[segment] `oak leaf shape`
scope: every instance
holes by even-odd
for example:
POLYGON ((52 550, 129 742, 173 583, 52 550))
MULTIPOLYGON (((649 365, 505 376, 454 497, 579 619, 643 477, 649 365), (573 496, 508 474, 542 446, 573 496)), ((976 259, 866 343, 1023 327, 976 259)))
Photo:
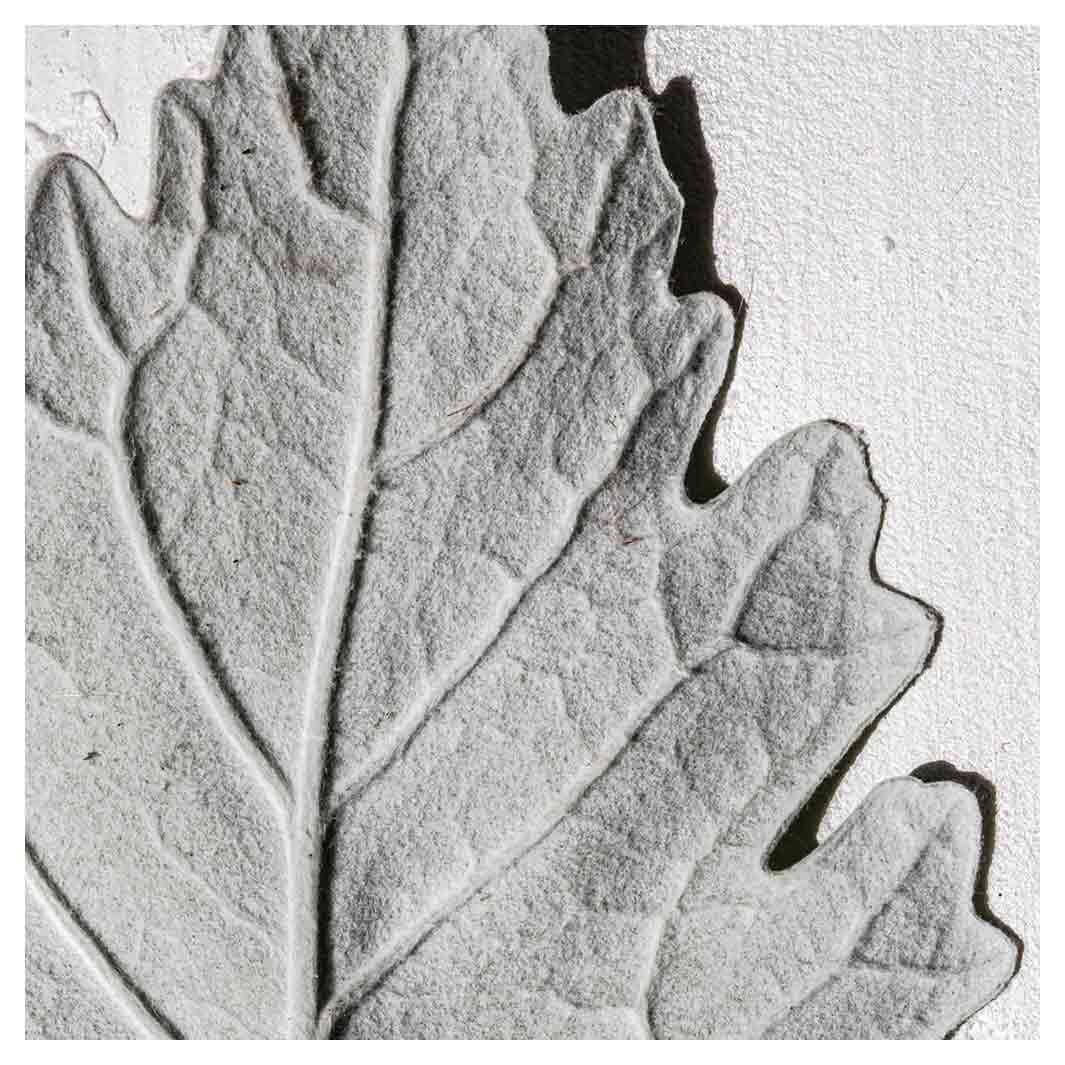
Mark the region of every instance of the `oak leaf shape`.
POLYGON ((979 816, 967 791, 903 779, 880 786, 839 832, 793 869, 770 873, 764 859, 798 808, 860 732, 920 671, 934 639, 930 612, 873 580, 869 564, 882 509, 858 438, 839 424, 811 424, 775 444, 723 496, 697 506, 684 495, 684 467, 732 345, 732 315, 710 294, 674 299, 667 285, 683 204, 659 156, 648 104, 637 92, 615 92, 572 119, 554 103, 539 29, 233 29, 213 79, 171 84, 155 106, 154 206, 142 221, 123 214, 90 167, 66 157, 40 175, 27 226, 27 748, 28 1030, 40 1036, 862 1036, 941 1035, 997 993, 1013 970, 1013 947, 972 912, 979 816))

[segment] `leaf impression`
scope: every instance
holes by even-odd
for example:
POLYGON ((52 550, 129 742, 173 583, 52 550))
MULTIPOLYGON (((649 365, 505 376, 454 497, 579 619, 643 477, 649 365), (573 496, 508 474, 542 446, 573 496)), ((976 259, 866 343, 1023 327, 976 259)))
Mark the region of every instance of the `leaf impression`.
POLYGON ((837 423, 810 424, 773 445, 722 496, 698 506, 683 491, 686 460, 726 368, 734 327, 726 304, 709 294, 674 299, 667 286, 683 205, 658 152, 649 105, 638 92, 615 92, 573 118, 554 103, 540 29, 307 27, 230 30, 213 79, 172 83, 155 105, 154 205, 144 220, 125 216, 89 166, 60 157, 40 175, 27 225, 27 1030, 45 1037, 865 1037, 942 1036, 1000 991, 1014 971, 1015 948, 972 910, 980 816, 964 789, 900 779, 880 786, 838 832, 793 869, 770 873, 765 859, 796 812, 859 734, 924 668, 936 630, 929 610, 873 580, 870 565, 882 509, 859 438, 837 423))

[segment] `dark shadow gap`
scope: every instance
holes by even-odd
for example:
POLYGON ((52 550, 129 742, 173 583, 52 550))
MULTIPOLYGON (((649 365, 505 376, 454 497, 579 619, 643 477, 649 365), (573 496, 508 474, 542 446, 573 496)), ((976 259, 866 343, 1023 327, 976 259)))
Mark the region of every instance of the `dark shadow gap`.
MULTIPOLYGON (((685 482, 689 498, 702 503, 721 493, 728 485, 714 466, 714 439, 734 373, 749 303, 733 285, 723 281, 717 273, 713 226, 717 189, 712 162, 703 139, 697 100, 690 78, 674 77, 660 94, 653 90, 647 73, 645 43, 647 26, 548 26, 550 73, 556 98, 563 111, 571 115, 584 110, 615 89, 638 89, 651 101, 661 156, 684 200, 681 230, 670 276, 670 290, 677 296, 707 290, 725 300, 735 316, 734 340, 723 381, 705 418, 688 463, 685 482)), ((883 718, 927 668, 938 649, 943 620, 933 608, 921 603, 933 618, 937 629, 926 660, 913 678, 861 733, 787 826, 769 854, 765 865, 772 871, 788 869, 816 849, 823 817, 841 783, 883 718)), ((917 767, 912 775, 923 781, 952 780, 974 792, 982 815, 982 845, 973 902, 979 916, 1001 930, 1018 946, 1018 968, 1024 944, 1018 935, 992 913, 987 895, 987 876, 994 848, 995 795, 993 785, 977 773, 962 773, 943 761, 917 767)), ((870 577, 877 584, 904 595, 881 579, 876 570, 874 544, 870 565, 870 577)))
MULTIPOLYGON (((925 783, 946 781, 960 785, 972 793, 977 802, 981 818, 981 844, 974 885, 973 904, 976 914, 983 920, 1003 933, 1016 947, 1017 955, 1011 979, 1020 970, 1025 947, 1022 937, 997 916, 992 909, 988 886, 989 872, 995 844, 995 825, 997 814, 997 794, 993 783, 978 772, 960 770, 946 760, 936 760, 921 765, 912 770, 911 776, 925 783)), ((945 1038, 952 1039, 962 1025, 958 1025, 945 1038)))
MULTIPOLYGON (((878 714, 870 721, 832 769, 822 780, 782 833, 766 859, 766 867, 771 871, 782 871, 800 862, 818 847, 821 823, 842 781, 855 763, 884 717, 902 700, 931 664, 941 643, 943 618, 934 608, 892 586, 881 578, 876 567, 876 555, 886 516, 886 498, 881 495, 882 507, 870 558, 869 574, 873 583, 919 604, 935 624, 932 642, 925 659, 910 680, 878 714)), ((875 488, 876 484, 869 462, 868 450, 863 450, 868 475, 875 488)))
MULTIPOLYGON (((865 728, 831 771, 821 782, 784 830, 766 859, 766 867, 771 871, 782 871, 795 865, 814 851, 820 843, 820 830, 825 815, 842 781, 855 763, 882 720, 908 692, 931 664, 941 643, 943 618, 934 608, 892 586, 881 577, 876 566, 876 555, 886 516, 886 497, 879 493, 885 505, 882 509, 870 558, 870 577, 874 583, 916 602, 932 617, 935 625, 933 640, 925 660, 910 681, 865 728)), ((911 775, 925 782, 948 780, 961 784, 976 796, 981 815, 981 847, 973 898, 974 908, 980 917, 1003 932, 1018 948, 1018 969, 1024 946, 1020 936, 993 913, 988 900, 987 879, 995 844, 994 822, 996 811, 994 786, 979 773, 958 771, 948 761, 929 762, 914 770, 911 775)), ((869 478, 878 492, 867 449, 864 453, 869 478)))
POLYGON ((694 87, 689 77, 674 77, 660 94, 653 91, 647 72, 645 46, 646 26, 548 26, 551 80, 559 106, 570 115, 586 109, 604 95, 616 89, 637 88, 652 102, 656 133, 662 158, 685 202, 679 238, 670 276, 670 289, 676 297, 707 290, 727 302, 735 317, 734 338, 723 381, 710 407, 692 451, 685 477, 687 493, 695 502, 706 502, 728 487, 714 466, 713 445, 716 430, 733 377, 748 304, 736 288, 719 277, 713 246, 713 221, 717 190, 712 161, 705 145, 694 87))

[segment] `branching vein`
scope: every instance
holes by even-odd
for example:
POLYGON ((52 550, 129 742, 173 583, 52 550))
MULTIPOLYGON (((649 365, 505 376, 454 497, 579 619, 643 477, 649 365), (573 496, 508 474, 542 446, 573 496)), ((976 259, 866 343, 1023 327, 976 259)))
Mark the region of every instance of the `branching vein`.
MULTIPOLYGON (((361 400, 355 420, 345 479, 344 497, 339 511, 310 668, 295 789, 295 805, 289 841, 290 890, 289 905, 288 1030, 292 1037, 313 1037, 318 1029, 319 922, 323 829, 321 810, 332 703, 345 622, 357 592, 357 571, 372 502, 371 470, 378 439, 383 397, 384 367, 390 335, 393 246, 391 240, 370 242, 365 274, 371 287, 366 332, 357 355, 361 400)), ((389 232, 394 227, 393 196, 396 180, 396 141, 406 100, 411 60, 409 42, 403 41, 394 60, 395 73, 378 131, 376 188, 372 192, 371 213, 389 219, 389 232)))

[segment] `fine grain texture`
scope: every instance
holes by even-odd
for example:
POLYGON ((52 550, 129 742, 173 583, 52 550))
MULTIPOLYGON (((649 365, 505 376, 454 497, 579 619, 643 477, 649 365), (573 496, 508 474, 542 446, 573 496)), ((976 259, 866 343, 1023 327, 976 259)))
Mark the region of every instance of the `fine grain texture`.
POLYGON ((987 904, 1024 940, 1023 964, 1005 992, 957 1033, 969 1039, 1038 1037, 1040 1007, 1039 379, 1040 37, 1038 27, 1000 26, 654 27, 647 34, 653 86, 690 74, 718 187, 713 233, 718 269, 750 299, 734 380, 714 438, 714 464, 732 481, 772 438, 810 418, 829 416, 868 430, 878 485, 890 501, 877 552, 877 571, 893 586, 918 591, 944 618, 934 664, 908 694, 904 709, 886 716, 845 776, 825 814, 822 831, 835 829, 879 780, 941 759, 987 778, 978 789, 995 816, 982 891, 987 904))
POLYGON ((938 1036, 952 1029, 1002 988, 1015 967, 1012 943, 972 912, 981 823, 973 798, 957 786, 900 780, 880 785, 825 844, 786 873, 769 873, 764 860, 799 807, 860 732, 921 670, 936 634, 929 611, 872 580, 870 561, 882 511, 861 443, 845 426, 819 422, 784 437, 711 504, 692 505, 682 487, 689 454, 729 359, 733 318, 715 296, 671 297, 667 284, 683 204, 659 157, 649 105, 638 92, 614 93, 570 119, 553 102, 540 30, 231 30, 213 81, 173 83, 156 104, 154 201, 145 221, 126 217, 88 166, 64 157, 40 175, 27 228, 27 748, 28 1030, 43 1036, 545 1037, 938 1036))

